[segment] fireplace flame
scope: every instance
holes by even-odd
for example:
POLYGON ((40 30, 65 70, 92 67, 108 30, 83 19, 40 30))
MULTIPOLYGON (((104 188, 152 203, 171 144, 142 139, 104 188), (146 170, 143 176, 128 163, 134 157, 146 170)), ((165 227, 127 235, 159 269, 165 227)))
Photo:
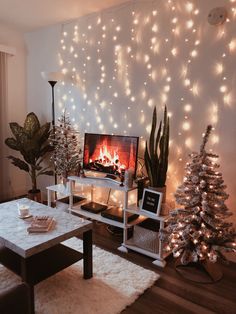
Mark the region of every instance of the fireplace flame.
MULTIPOLYGON (((104 144, 101 148, 100 146, 99 155, 95 157, 95 161, 101 164, 106 167, 110 167, 111 166, 115 169, 120 173, 122 169, 123 170, 127 168, 126 167, 125 165, 120 163, 119 152, 118 148, 112 149, 114 150, 109 150, 108 146, 104 144)), ((92 158, 91 160, 90 158, 90 162, 93 162, 92 158)))

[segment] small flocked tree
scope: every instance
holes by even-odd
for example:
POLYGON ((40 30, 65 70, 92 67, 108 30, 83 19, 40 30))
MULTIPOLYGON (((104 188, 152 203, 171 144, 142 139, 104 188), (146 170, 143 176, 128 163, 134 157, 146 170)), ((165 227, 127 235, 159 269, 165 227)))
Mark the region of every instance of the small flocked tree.
POLYGON ((52 159, 54 163, 55 169, 56 174, 62 178, 66 179, 68 175, 74 172, 78 169, 81 162, 81 150, 78 139, 78 133, 72 128, 70 120, 65 112, 58 120, 59 124, 55 126, 50 136, 50 143, 54 148, 54 153, 52 159))
POLYGON ((224 202, 228 197, 225 191, 226 187, 222 175, 218 170, 219 166, 216 162, 218 155, 206 152, 205 148, 213 126, 208 126, 200 149, 200 153, 192 153, 190 156, 191 161, 187 163, 185 168, 186 172, 183 184, 178 187, 175 196, 176 200, 182 207, 171 212, 170 218, 168 219, 167 234, 168 245, 167 249, 173 252, 174 257, 179 257, 180 264, 185 265, 191 262, 216 262, 219 257, 225 260, 222 250, 231 251, 235 251, 235 232, 232 227, 231 223, 225 221, 231 214, 224 202))

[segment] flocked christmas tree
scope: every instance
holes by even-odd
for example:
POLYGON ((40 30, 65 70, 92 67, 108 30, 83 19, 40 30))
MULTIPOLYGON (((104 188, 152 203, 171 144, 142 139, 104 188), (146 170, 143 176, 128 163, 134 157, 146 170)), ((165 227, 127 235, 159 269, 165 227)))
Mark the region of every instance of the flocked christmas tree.
POLYGON ((78 132, 73 129, 71 125, 70 118, 64 113, 58 120, 59 124, 55 126, 50 136, 50 144, 54 146, 54 153, 51 159, 53 160, 56 174, 65 179, 79 168, 81 161, 81 151, 78 139, 78 132))
POLYGON ((228 217, 232 215, 225 204, 228 195, 225 191, 226 187, 222 175, 218 170, 219 166, 216 162, 218 155, 206 152, 205 147, 208 141, 212 126, 208 126, 200 149, 200 153, 192 153, 190 156, 191 161, 187 163, 185 168, 186 172, 183 184, 178 187, 175 196, 176 200, 182 207, 171 212, 166 231, 168 243, 167 250, 172 250, 174 257, 179 257, 180 264, 185 265, 192 262, 216 262, 218 258, 226 259, 222 253, 223 250, 235 252, 235 232, 232 227, 231 223, 225 221, 228 217))

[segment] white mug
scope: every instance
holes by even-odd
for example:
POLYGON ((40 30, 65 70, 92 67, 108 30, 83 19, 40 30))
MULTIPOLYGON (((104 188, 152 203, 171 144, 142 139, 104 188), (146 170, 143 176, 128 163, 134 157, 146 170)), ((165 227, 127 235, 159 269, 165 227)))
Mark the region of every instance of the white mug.
POLYGON ((18 204, 18 210, 19 216, 24 217, 29 215, 29 206, 24 204, 18 204))

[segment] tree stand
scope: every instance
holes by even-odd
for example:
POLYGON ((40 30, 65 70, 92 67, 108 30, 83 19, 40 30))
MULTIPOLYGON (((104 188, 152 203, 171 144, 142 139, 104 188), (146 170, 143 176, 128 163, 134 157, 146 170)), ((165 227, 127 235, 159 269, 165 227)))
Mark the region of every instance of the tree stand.
POLYGON ((181 264, 180 259, 177 259, 175 263, 175 270, 184 278, 194 282, 201 283, 214 283, 222 279, 223 275, 218 264, 210 262, 207 260, 201 262, 195 263, 190 263, 186 265, 181 264))

